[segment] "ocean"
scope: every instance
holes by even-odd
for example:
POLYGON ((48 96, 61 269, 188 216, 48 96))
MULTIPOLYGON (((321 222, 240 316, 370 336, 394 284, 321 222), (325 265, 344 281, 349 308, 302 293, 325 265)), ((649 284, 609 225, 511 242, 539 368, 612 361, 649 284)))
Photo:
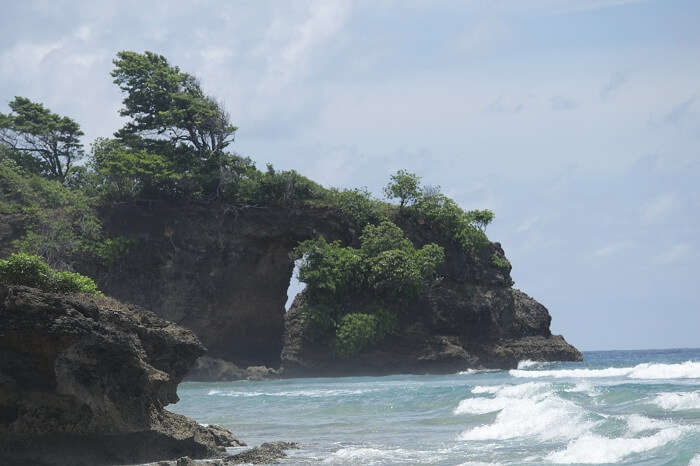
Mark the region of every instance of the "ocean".
POLYGON ((522 361, 517 369, 506 371, 469 371, 448 375, 399 375, 380 377, 312 378, 202 383, 188 382, 179 385, 180 402, 168 408, 205 424, 223 425, 252 446, 275 440, 299 442, 301 449, 291 450, 281 464, 355 464, 368 465, 403 464, 467 465, 516 464, 615 464, 700 466, 700 349, 666 350, 584 352, 583 363, 547 363, 522 361))

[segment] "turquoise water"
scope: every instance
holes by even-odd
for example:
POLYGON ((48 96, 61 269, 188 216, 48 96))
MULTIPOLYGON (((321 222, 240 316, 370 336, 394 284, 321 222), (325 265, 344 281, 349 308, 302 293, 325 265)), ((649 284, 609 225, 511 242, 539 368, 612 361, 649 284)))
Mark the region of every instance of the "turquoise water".
POLYGON ((587 352, 583 363, 549 363, 521 362, 518 370, 464 373, 438 376, 406 375, 379 377, 317 378, 254 382, 184 383, 179 387, 180 403, 169 407, 202 423, 224 425, 251 445, 273 440, 297 441, 302 446, 282 462, 288 464, 425 464, 455 465, 486 464, 593 464, 700 465, 700 349, 687 350, 587 352))

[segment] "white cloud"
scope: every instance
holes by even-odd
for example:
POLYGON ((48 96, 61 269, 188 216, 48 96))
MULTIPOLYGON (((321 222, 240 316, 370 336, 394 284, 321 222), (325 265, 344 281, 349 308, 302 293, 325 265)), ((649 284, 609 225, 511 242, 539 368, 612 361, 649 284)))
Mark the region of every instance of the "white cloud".
POLYGON ((20 42, 0 54, 0 74, 10 76, 14 75, 18 73, 25 74, 28 72, 36 72, 42 63, 51 53, 60 49, 64 46, 62 40, 41 43, 27 42, 20 42))
POLYGON ((686 243, 679 243, 671 246, 661 253, 655 257, 655 262, 662 264, 672 264, 681 262, 688 258, 692 252, 692 248, 690 244, 686 243))
POLYGON ((535 224, 539 222, 540 218, 539 216, 535 216, 524 219, 518 226, 517 225, 516 231, 520 233, 523 233, 529 231, 535 224))
POLYGON ((278 13, 268 28, 265 39, 256 52, 266 58, 267 64, 265 75, 259 89, 265 93, 275 94, 291 81, 307 72, 313 52, 341 29, 349 13, 350 5, 344 0, 314 1, 310 3, 303 20, 300 24, 295 17, 290 18, 288 11, 278 13))
POLYGON ((603 258, 612 256, 632 247, 632 243, 627 241, 623 241, 621 242, 616 242, 608 244, 597 249, 593 253, 595 256, 603 258))
POLYGON ((664 219, 671 214, 677 211, 680 207, 680 203, 675 194, 671 193, 667 193, 657 197, 642 208, 641 217, 645 223, 656 223, 664 219))

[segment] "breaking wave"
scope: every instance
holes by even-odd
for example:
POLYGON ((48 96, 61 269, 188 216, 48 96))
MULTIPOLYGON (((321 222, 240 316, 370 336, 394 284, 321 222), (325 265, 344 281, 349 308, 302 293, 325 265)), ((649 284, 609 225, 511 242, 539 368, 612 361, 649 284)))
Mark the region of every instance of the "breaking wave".
POLYGON ((544 440, 557 438, 566 439, 581 435, 591 429, 596 424, 585 419, 583 410, 573 403, 558 396, 550 384, 532 382, 519 385, 505 385, 493 387, 484 387, 478 386, 472 389, 472 394, 483 395, 493 395, 493 397, 481 396, 462 400, 454 411, 456 415, 467 414, 480 414, 499 411, 493 423, 479 426, 463 431, 459 436, 459 440, 499 440, 534 436, 544 440))
POLYGON ((509 374, 514 377, 523 378, 600 378, 623 377, 633 379, 689 379, 700 378, 700 362, 691 361, 687 361, 682 363, 674 364, 644 363, 631 367, 613 367, 602 369, 571 369, 549 370, 526 370, 518 369, 510 370, 509 374))
POLYGON ((592 464, 617 462, 630 455, 647 451, 658 448, 678 439, 688 430, 681 427, 672 427, 661 430, 653 435, 639 438, 608 438, 593 434, 587 434, 570 442, 565 449, 550 453, 545 459, 552 462, 568 464, 577 463, 592 464))

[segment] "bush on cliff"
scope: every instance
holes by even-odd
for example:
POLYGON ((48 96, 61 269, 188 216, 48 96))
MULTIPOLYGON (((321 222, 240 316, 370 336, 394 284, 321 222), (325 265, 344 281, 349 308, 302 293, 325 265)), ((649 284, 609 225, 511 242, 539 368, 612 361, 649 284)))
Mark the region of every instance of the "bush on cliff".
POLYGON ((409 213, 420 216, 426 221, 437 231, 442 233, 446 240, 457 242, 465 251, 473 251, 489 243, 484 228, 493 220, 493 214, 490 210, 470 211, 465 211, 452 199, 441 193, 430 193, 420 196, 409 213))
POLYGON ((342 317, 337 327, 334 343, 334 348, 335 354, 342 358, 349 358, 359 353, 371 344, 379 342, 393 329, 396 319, 395 314, 385 310, 381 310, 373 314, 361 313, 349 313, 342 317))
POLYGON ((386 219, 378 225, 366 225, 360 238, 360 248, 344 247, 337 241, 329 243, 322 237, 300 243, 295 251, 297 256, 303 259, 299 272, 299 280, 305 283, 312 300, 316 302, 339 302, 345 297, 373 295, 380 300, 401 300, 412 297, 421 289, 423 282, 433 276, 437 265, 444 261, 444 251, 442 247, 431 243, 417 250, 400 228, 386 219))
POLYGON ((35 174, 28 173, 12 160, 0 158, 0 214, 17 214, 23 218, 24 233, 12 243, 12 249, 19 252, 39 255, 51 265, 67 268, 69 264, 86 259, 105 263, 109 263, 119 257, 132 245, 132 241, 123 237, 106 238, 103 233, 101 222, 96 211, 95 198, 89 194, 35 174))
POLYGON ((50 292, 67 293, 81 292, 91 294, 100 294, 94 281, 88 277, 73 272, 52 270, 39 256, 22 253, 14 253, 6 260, 0 259, 0 283, 7 285, 17 285, 28 286, 50 292))
POLYGON ((311 336, 318 342, 333 334, 335 353, 341 357, 349 357, 359 352, 370 344, 379 342, 394 324, 404 305, 421 290, 424 283, 434 277, 437 266, 444 261, 444 249, 432 243, 416 249, 400 228, 386 219, 378 225, 367 224, 360 235, 360 248, 344 247, 338 241, 329 243, 322 237, 300 243, 296 250, 297 256, 303 259, 299 272, 299 280, 306 283, 308 300, 303 309, 304 323, 311 336))
POLYGON ((320 204, 337 209, 343 216, 346 219, 356 227, 361 228, 370 223, 378 223, 382 220, 388 218, 390 212, 388 204, 372 197, 372 194, 365 188, 361 188, 340 190, 335 188, 331 188, 326 191, 320 204))

